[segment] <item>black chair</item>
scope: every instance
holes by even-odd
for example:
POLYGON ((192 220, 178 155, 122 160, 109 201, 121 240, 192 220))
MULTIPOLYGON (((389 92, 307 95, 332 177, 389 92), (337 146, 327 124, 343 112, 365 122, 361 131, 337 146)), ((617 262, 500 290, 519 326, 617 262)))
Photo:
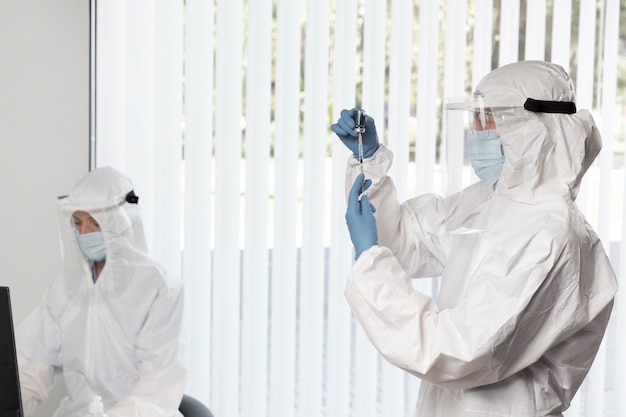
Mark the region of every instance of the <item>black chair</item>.
POLYGON ((193 397, 185 394, 182 399, 179 409, 180 413, 185 417, 214 417, 210 410, 201 402, 193 397))

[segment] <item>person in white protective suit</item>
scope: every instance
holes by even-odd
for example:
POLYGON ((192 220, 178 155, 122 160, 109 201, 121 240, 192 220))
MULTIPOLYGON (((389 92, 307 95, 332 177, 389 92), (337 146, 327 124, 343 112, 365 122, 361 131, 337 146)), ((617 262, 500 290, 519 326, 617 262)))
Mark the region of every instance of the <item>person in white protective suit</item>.
POLYGON ((64 258, 64 268, 45 293, 43 302, 18 326, 17 343, 21 387, 26 417, 46 398, 58 374, 62 372, 68 393, 54 413, 54 417, 85 417, 88 413, 88 405, 93 396, 101 396, 108 417, 170 417, 181 416, 178 410, 187 382, 187 370, 183 339, 183 312, 184 302, 182 282, 169 276, 160 265, 148 257, 146 241, 132 182, 113 168, 105 167, 92 171, 79 181, 68 196, 59 198, 60 231, 64 258))
POLYGON ((353 132, 355 109, 345 110, 331 128, 355 154, 349 159, 347 171, 348 206, 346 220, 357 258, 347 281, 345 295, 352 310, 373 345, 387 361, 422 379, 415 415, 421 417, 499 417, 562 416, 589 371, 607 326, 617 288, 615 276, 601 243, 574 201, 582 178, 601 148, 601 138, 589 111, 576 111, 574 89, 568 74, 558 65, 536 61, 522 61, 500 67, 482 78, 471 102, 446 104, 449 109, 469 109, 471 126, 467 146, 473 169, 481 180, 445 198, 428 193, 398 204, 392 180, 387 175, 393 156, 390 150, 378 142, 374 122, 368 115, 363 136, 363 174, 357 156, 357 134, 353 132), (414 289, 410 278, 440 276, 440 290, 436 300, 414 289))

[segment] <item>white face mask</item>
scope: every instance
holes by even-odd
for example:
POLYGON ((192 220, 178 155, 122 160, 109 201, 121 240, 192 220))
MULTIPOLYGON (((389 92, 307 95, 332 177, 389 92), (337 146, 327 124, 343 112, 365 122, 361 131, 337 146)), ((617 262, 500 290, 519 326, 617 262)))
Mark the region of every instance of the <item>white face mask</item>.
POLYGON ((502 154, 500 137, 496 130, 483 130, 481 131, 467 131, 466 151, 469 157, 472 167, 479 178, 484 182, 490 184, 494 184, 498 179, 502 170, 505 158, 502 154))
POLYGON ((82 253, 91 261, 103 261, 106 257, 106 247, 103 235, 101 231, 82 234, 75 233, 78 246, 82 253))

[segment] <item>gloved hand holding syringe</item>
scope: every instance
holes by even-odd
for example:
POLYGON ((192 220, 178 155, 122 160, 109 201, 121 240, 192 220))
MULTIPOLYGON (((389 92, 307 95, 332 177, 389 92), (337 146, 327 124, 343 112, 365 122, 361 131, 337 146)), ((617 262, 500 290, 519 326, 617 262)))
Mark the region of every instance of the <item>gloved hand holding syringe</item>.
POLYGON ((367 159, 372 157, 380 146, 373 118, 367 115, 362 108, 354 108, 350 110, 343 110, 337 123, 331 125, 331 129, 352 152, 354 157, 359 163, 361 172, 357 176, 348 196, 348 205, 346 213, 346 220, 351 239, 354 245, 356 259, 364 251, 373 246, 378 244, 378 235, 376 221, 374 216, 375 208, 369 201, 368 196, 364 193, 372 183, 372 179, 365 179, 364 169, 367 159))
POLYGON ((364 110, 360 108, 354 108, 350 110, 342 110, 341 116, 336 123, 331 125, 331 129, 353 153, 353 157, 361 164, 361 172, 363 172, 363 166, 364 160, 373 156, 380 146, 373 118, 366 114, 364 110))

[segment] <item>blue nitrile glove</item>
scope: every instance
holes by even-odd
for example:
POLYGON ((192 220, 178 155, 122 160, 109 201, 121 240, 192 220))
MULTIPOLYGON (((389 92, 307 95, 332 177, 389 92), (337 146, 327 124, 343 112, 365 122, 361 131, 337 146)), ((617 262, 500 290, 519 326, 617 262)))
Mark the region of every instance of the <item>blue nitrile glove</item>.
MULTIPOLYGON (((354 108, 350 110, 345 109, 341 111, 341 116, 336 123, 331 125, 331 129, 352 152, 355 159, 359 160, 358 141, 358 133, 354 131, 356 114, 358 108, 354 108)), ((380 145, 376 130, 374 119, 366 114, 365 117, 365 131, 362 135, 363 151, 363 158, 370 158, 378 149, 380 145)))
POLYGON ((364 174, 360 173, 357 177, 349 193, 348 198, 347 210, 345 215, 350 237, 355 248, 356 259, 358 259, 362 252, 373 246, 378 244, 378 236, 376 220, 373 215, 375 208, 369 201, 367 195, 363 194, 359 201, 359 197, 362 188, 367 189, 372 183, 370 179, 364 180, 364 174))

